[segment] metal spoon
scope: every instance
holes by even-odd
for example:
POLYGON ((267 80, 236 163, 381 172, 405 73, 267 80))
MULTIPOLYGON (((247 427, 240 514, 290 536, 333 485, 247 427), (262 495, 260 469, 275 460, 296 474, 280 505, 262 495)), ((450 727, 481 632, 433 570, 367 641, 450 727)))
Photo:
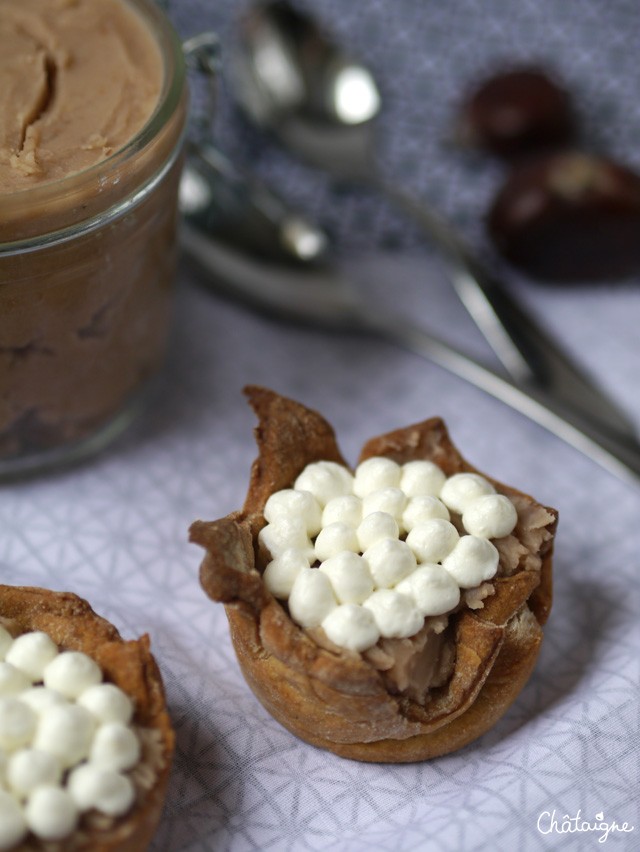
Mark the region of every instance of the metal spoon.
POLYGON ((635 439, 635 427, 626 414, 574 363, 504 287, 473 256, 449 224, 433 210, 386 181, 379 172, 374 153, 373 121, 381 108, 381 97, 370 71, 344 53, 310 17, 293 8, 284 0, 270 0, 251 9, 240 22, 239 45, 231 58, 230 69, 238 100, 255 122, 273 132, 286 147, 337 178, 363 182, 382 192, 419 223, 427 236, 440 250, 455 290, 514 381, 553 392, 566 406, 599 422, 603 430, 619 436, 635 439))
POLYGON ((617 438, 604 431, 588 416, 566 408, 553 389, 527 383, 515 384, 415 325, 359 298, 330 260, 327 237, 312 222, 292 210, 264 186, 239 173, 228 160, 211 146, 192 148, 181 183, 180 202, 183 219, 181 238, 184 251, 206 271, 206 283, 267 313, 292 320, 344 331, 373 333, 424 356, 480 388, 534 420, 619 477, 637 486, 640 480, 640 445, 632 439, 617 438))

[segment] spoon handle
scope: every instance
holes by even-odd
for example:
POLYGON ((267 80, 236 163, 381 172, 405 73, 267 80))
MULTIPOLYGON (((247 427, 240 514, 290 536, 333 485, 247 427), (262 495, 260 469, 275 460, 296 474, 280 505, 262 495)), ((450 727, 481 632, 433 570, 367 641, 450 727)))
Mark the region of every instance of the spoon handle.
POLYGON ((563 350, 550 335, 546 333, 503 284, 488 272, 470 252, 453 228, 436 213, 381 177, 375 176, 373 180, 376 187, 416 221, 431 240, 442 252, 450 278, 462 302, 515 382, 554 393, 554 397, 581 415, 588 415, 589 422, 597 420, 602 430, 623 438, 635 440, 636 430, 628 417, 563 350))
POLYGON ((605 433, 588 417, 562 407, 552 390, 546 390, 530 384, 519 386, 413 324, 356 298, 348 287, 342 286, 334 271, 320 267, 305 274, 305 280, 301 282, 299 270, 261 264, 216 241, 186 215, 181 232, 182 247, 206 274, 206 281, 213 288, 274 316, 350 333, 359 331, 376 335, 426 358, 481 389, 555 434, 621 479, 638 486, 640 482, 640 445, 632 439, 625 440, 605 433))
POLYGON ((545 428, 621 479, 637 487, 640 483, 640 443, 634 438, 624 438, 612 435, 601 427, 592 417, 563 405, 554 392, 528 382, 516 383, 505 378, 413 324, 368 305, 360 304, 357 310, 357 320, 362 330, 372 332, 425 357, 473 384, 545 428))

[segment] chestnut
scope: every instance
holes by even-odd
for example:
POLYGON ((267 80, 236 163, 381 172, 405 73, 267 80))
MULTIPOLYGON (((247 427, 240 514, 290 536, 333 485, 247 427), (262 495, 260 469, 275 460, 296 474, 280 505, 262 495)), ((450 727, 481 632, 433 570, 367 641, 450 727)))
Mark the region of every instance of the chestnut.
POLYGON ((574 122, 573 111, 568 93, 542 70, 535 68, 520 68, 499 73, 483 82, 471 95, 463 106, 458 130, 460 141, 466 145, 483 149, 495 155, 508 159, 534 151, 560 147, 570 142, 574 134, 574 122))
POLYGON ((496 197, 488 215, 488 231, 499 252, 509 261, 533 277, 561 282, 592 281, 621 278, 640 272, 640 176, 613 160, 574 151, 545 156, 515 168, 496 197))

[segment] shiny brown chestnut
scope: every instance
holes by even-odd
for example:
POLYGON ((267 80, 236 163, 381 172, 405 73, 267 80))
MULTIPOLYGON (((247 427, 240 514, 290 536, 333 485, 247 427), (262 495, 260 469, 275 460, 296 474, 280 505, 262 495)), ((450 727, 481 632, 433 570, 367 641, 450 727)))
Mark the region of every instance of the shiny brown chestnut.
POLYGON ((459 129, 460 141, 466 145, 483 149, 495 155, 508 159, 534 151, 560 147, 570 142, 574 134, 574 117, 570 98, 567 92, 541 69, 533 68, 519 68, 496 74, 482 83, 471 95, 463 106, 459 129))
POLYGON ((533 277, 564 282, 609 280, 640 274, 640 176, 612 160, 573 151, 545 156, 514 169, 495 199, 488 216, 488 231, 499 252, 509 261, 533 277))

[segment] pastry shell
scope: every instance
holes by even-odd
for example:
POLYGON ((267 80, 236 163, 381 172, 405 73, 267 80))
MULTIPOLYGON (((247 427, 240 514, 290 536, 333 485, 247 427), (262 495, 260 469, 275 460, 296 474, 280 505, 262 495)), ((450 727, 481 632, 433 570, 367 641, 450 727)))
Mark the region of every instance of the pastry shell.
MULTIPOLYGON (((519 694, 534 668, 552 599, 551 564, 557 512, 539 504, 531 498, 486 476, 498 490, 516 502, 519 518, 514 535, 496 542, 502 556, 511 552, 509 574, 502 570, 493 582, 494 592, 479 609, 464 608, 452 615, 455 656, 453 674, 444 686, 433 688, 424 705, 387 690, 379 672, 358 653, 323 648, 290 619, 285 607, 269 593, 260 576, 269 557, 258 544, 258 532, 264 525, 263 508, 268 497, 277 490, 291 487, 298 474, 312 461, 327 460, 345 464, 331 427, 318 413, 264 388, 249 387, 245 391, 259 419, 255 434, 260 454, 253 465, 244 509, 214 522, 195 521, 190 530, 191 539, 207 551, 200 569, 200 582, 209 598, 224 603, 237 658, 246 681, 262 704, 284 727, 307 742, 351 759, 375 762, 412 762, 444 755, 469 743, 491 728, 519 694), (531 553, 518 537, 525 520, 532 525, 538 552, 531 553)), ((429 458, 440 466, 448 476, 461 471, 477 472, 453 446, 443 422, 436 418, 368 440, 358 460, 384 455, 399 463, 429 458)), ((526 529, 519 538, 531 535, 526 529)))
POLYGON ((135 709, 133 723, 142 745, 141 762, 130 772, 136 792, 136 799, 131 810, 120 818, 110 818, 93 811, 84 815, 74 833, 59 842, 41 841, 31 835, 19 845, 13 848, 12 852, 105 852, 141 852, 148 847, 159 822, 165 798, 174 747, 174 734, 166 707, 163 685, 158 667, 150 651, 149 637, 145 635, 134 641, 124 641, 114 626, 94 612, 88 603, 72 593, 49 591, 41 588, 0 585, 0 623, 15 636, 31 631, 45 631, 62 650, 82 651, 96 661, 104 673, 104 679, 117 685, 133 700, 135 709))

